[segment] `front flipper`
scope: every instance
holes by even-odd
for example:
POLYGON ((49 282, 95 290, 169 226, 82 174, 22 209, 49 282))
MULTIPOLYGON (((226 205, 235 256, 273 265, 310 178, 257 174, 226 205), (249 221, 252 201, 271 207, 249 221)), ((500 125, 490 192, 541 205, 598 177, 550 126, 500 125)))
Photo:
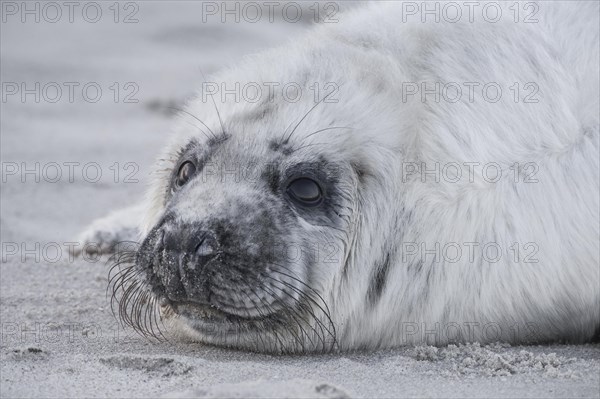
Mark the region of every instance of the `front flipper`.
POLYGON ((139 239, 139 226, 143 216, 144 207, 140 204, 113 212, 106 216, 95 220, 80 234, 77 241, 77 245, 71 252, 77 256, 83 253, 90 254, 112 254, 116 252, 118 244, 122 242, 137 242, 139 239))

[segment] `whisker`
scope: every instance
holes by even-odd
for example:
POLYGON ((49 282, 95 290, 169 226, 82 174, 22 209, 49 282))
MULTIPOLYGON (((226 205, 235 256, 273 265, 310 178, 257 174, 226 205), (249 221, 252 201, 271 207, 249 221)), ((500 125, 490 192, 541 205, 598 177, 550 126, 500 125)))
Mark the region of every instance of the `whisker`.
MULTIPOLYGON (((302 317, 292 308, 288 306, 282 301, 278 297, 275 292, 265 285, 259 280, 257 279, 261 289, 262 289, 269 293, 286 311, 290 311, 296 313, 302 320, 302 317)), ((289 332, 295 337, 296 341, 301 347, 303 352, 306 350, 304 342, 296 333, 291 326, 284 325, 284 328, 289 332)), ((311 341, 311 344, 313 344, 308 334, 301 325, 301 324, 293 315, 292 317, 296 322, 298 326, 306 337, 311 341)), ((264 303, 264 299, 263 301, 260 297, 259 300, 264 303)), ((292 299, 296 299, 292 297, 292 299)))
POLYGON ((152 293, 144 279, 145 271, 136 266, 140 244, 132 241, 123 241, 116 244, 117 249, 114 255, 110 257, 109 261, 112 265, 109 270, 108 279, 107 296, 110 296, 110 305, 113 316, 119 320, 122 327, 128 326, 141 335, 147 338, 152 338, 161 341, 168 340, 163 333, 164 324, 158 322, 159 314, 157 299, 152 293))
MULTIPOLYGON (((209 93, 210 96, 216 112, 218 119, 219 120, 222 132, 222 135, 225 136, 225 130, 223 122, 219 111, 215 101, 213 93, 209 93)), ((200 70, 201 73, 205 82, 207 80, 202 70, 200 70)))
POLYGON ((302 139, 303 141, 316 134, 326 131, 337 129, 349 129, 353 130, 356 128, 350 127, 330 127, 322 129, 321 129, 307 135, 302 139))
MULTIPOLYGON (((320 338, 319 334, 310 323, 307 319, 303 318, 301 314, 292 307, 288 306, 277 297, 276 293, 265 285, 261 283, 261 288, 268 292, 281 304, 283 305, 285 310, 293 312, 296 315, 308 326, 312 329, 316 336, 320 338)), ((291 299, 300 307, 306 312, 310 314, 314 317, 315 316, 310 308, 305 305, 299 300, 293 296, 285 290, 281 290, 281 292, 288 296, 291 299)), ((293 316, 292 316, 297 323, 298 327, 302 330, 303 334, 308 338, 312 346, 314 347, 314 343, 310 337, 310 334, 304 329, 299 321, 293 316)), ((270 276, 264 276, 274 281, 286 286, 289 285, 285 282, 270 276)), ((303 293, 299 291, 296 291, 302 296, 303 293)), ((303 342, 302 344, 302 349, 305 350, 303 342)), ((325 333, 321 331, 323 334, 325 333)))
POLYGON ((299 151, 299 150, 310 147, 315 146, 325 145, 328 143, 313 143, 309 144, 303 145, 299 147, 293 149, 293 152, 299 151))
MULTIPOLYGON (((190 116, 204 125, 209 131, 215 140, 217 137, 211 129, 200 119, 186 110, 176 107, 168 107, 166 108, 172 109, 176 111, 184 113, 190 116)), ((204 135, 209 139, 211 138, 207 136, 205 132, 201 130, 204 135)))
MULTIPOLYGON (((296 130, 300 125, 312 111, 325 101, 329 96, 336 92, 337 91, 332 91, 325 96, 306 112, 304 116, 302 117, 289 134, 282 142, 283 144, 287 144, 296 130)), ((289 128, 289 125, 287 129, 286 127, 286 132, 289 128)))
MULTIPOLYGON (((310 295, 306 295, 307 299, 311 300, 323 313, 328 320, 329 324, 331 325, 332 331, 327 330, 332 336, 335 342, 336 340, 336 334, 335 325, 332 320, 330 316, 330 311, 326 302, 319 293, 307 284, 302 281, 296 277, 283 272, 278 270, 273 270, 273 272, 279 273, 290 278, 299 283, 305 287, 313 293, 318 298, 325 308, 324 308, 315 300, 310 295)), ((291 273, 292 273, 288 268, 283 265, 277 264, 278 266, 291 273)), ((291 288, 296 288, 292 286, 291 288)))
MULTIPOLYGON (((314 312, 310 306, 301 302, 298 302, 297 305, 301 307, 304 311, 310 315, 317 325, 321 331, 321 335, 311 326, 309 322, 305 320, 305 321, 313 330, 318 338, 319 338, 323 346, 323 351, 328 350, 325 346, 325 337, 326 335, 324 329, 327 330, 328 335, 332 337, 335 345, 335 330, 331 331, 325 325, 314 312)), ((296 287, 282 280, 276 279, 276 280, 295 292, 299 293, 303 297, 312 302, 316 304, 316 302, 296 287)), ((329 320, 333 328, 331 320, 328 315, 325 315, 329 320)), ((273 277, 269 277, 273 279, 273 277)))
MULTIPOLYGON (((261 307, 257 306, 256 302, 244 291, 244 294, 245 292, 247 298, 255 305, 257 311, 261 317, 265 317, 261 310, 261 307)), ((261 334, 262 330, 256 330, 256 335, 260 340, 263 348, 267 349, 267 346, 263 338, 263 335, 261 334)), ((263 301, 258 296, 252 289, 252 293, 256 296, 258 300, 263 301)), ((262 306, 265 303, 261 303, 262 306)), ((271 349, 271 347, 268 348, 271 349)))

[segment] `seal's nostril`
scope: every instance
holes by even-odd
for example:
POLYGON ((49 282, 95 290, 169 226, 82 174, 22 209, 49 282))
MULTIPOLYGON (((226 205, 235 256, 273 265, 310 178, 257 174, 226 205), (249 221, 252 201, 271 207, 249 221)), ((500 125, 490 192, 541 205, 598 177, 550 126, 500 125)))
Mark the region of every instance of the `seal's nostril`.
POLYGON ((209 230, 203 230, 191 225, 185 225, 172 228, 167 227, 158 233, 157 242, 162 243, 162 249, 173 256, 178 263, 188 262, 194 257, 204 258, 204 262, 218 253, 220 246, 215 234, 209 230), (184 260, 182 255, 186 256, 184 260))
POLYGON ((207 232, 202 239, 201 243, 196 247, 195 251, 197 255, 203 257, 207 257, 212 256, 216 254, 218 248, 217 241, 212 234, 207 232))
POLYGON ((181 250, 181 236, 179 230, 175 229, 170 226, 165 226, 160 237, 160 241, 164 250, 169 251, 177 251, 181 250))

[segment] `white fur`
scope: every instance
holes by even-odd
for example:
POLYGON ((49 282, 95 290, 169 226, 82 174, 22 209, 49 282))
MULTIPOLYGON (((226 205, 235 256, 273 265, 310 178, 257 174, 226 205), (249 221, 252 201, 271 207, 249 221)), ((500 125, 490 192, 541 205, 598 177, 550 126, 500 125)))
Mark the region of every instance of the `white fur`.
MULTIPOLYGON (((599 211, 599 80, 598 2, 539 2, 538 24, 514 23, 511 16, 493 24, 477 18, 474 23, 421 23, 416 17, 402 23, 400 2, 376 4, 340 16, 340 23, 318 27, 302 41, 248 58, 210 81, 233 82, 334 82, 340 85, 339 103, 322 103, 303 121, 291 142, 298 143, 311 132, 331 126, 353 127, 315 135, 303 142, 318 144, 301 152, 304 159, 323 153, 331 162, 357 162, 366 170, 362 181, 349 180, 348 229, 345 234, 306 225, 307 233, 345 249, 338 263, 315 268, 312 284, 326 299, 337 327, 340 348, 371 348, 424 343, 442 344, 456 340, 448 328, 463 331, 459 341, 492 341, 500 339, 514 343, 551 340, 588 341, 600 324, 599 211), (497 82, 503 89, 503 97, 496 103, 485 101, 477 90, 472 103, 464 93, 460 102, 422 102, 417 94, 403 102, 403 82, 497 82), (493 264, 477 258, 472 262, 433 261, 431 255, 402 262, 406 243, 423 244, 429 249, 449 243, 493 243, 504 250, 501 260, 493 264), (483 180, 481 167, 475 167, 473 181, 423 181, 415 174, 402 179, 408 162, 444 165, 451 162, 498 163, 504 174, 497 184, 483 180), (366 298, 375 265, 380 264, 389 252, 391 264, 382 295, 373 309, 366 298), (509 86, 534 82, 539 86, 539 103, 515 103, 509 86), (514 182, 513 163, 538 165, 537 183, 514 182), (525 243, 537 244, 537 263, 523 262, 525 243), (517 242, 522 258, 515 262, 509 248, 517 242), (346 264, 347 277, 341 273, 346 264)), ((270 138, 280 137, 290 123, 296 123, 314 104, 312 96, 303 96, 299 103, 274 102, 276 108, 262 119, 243 116, 261 109, 260 104, 215 101, 226 129, 244 153, 259 156, 270 138)), ((183 115, 163 158, 174 161, 176 152, 192 137, 205 141, 200 124, 183 115)), ((152 190, 142 234, 146 233, 161 216, 168 174, 159 174, 152 190)), ((198 99, 190 103, 187 111, 200 117, 215 133, 222 129, 212 103, 198 99)))

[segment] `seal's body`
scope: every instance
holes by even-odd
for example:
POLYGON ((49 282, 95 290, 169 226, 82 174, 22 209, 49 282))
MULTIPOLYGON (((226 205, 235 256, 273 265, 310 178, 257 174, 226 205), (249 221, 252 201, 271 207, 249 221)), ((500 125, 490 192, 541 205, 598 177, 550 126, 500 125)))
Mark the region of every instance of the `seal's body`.
POLYGON ((422 22, 420 18, 403 18, 404 3, 376 4, 340 17, 340 23, 319 27, 303 41, 253 57, 216 77, 211 88, 294 83, 303 90, 299 98, 274 89, 254 102, 204 91, 179 115, 179 125, 158 166, 140 230, 141 242, 131 267, 115 278, 117 288, 136 286, 123 294, 120 304, 128 321, 141 327, 152 312, 145 309, 159 303, 171 329, 204 342, 262 351, 307 351, 475 341, 520 343, 558 341, 579 342, 590 340, 600 325, 599 212, 598 3, 539 3, 536 23, 516 23, 507 7, 500 21, 422 22))

